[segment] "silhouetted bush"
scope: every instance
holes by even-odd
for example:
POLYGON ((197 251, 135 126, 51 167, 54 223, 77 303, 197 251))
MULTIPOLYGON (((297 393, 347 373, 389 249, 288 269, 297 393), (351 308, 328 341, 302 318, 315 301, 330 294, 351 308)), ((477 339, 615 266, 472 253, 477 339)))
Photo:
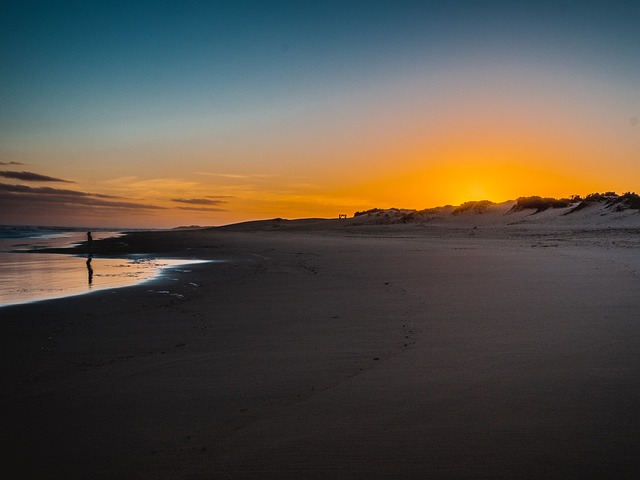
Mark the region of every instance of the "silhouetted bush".
POLYGON ((483 200, 481 201, 472 201, 466 202, 462 204, 453 210, 452 214, 455 215, 470 211, 474 213, 479 214, 486 212, 489 206, 496 204, 488 200, 483 200))
POLYGON ((640 195, 639 195, 634 192, 627 192, 622 196, 624 199, 628 204, 629 208, 634 209, 640 210, 640 195))
POLYGON ((384 210, 380 208, 373 208, 365 211, 359 211, 354 213, 354 217, 370 214, 382 212, 384 210))
POLYGON ((614 199, 609 200, 607 206, 614 207, 618 211, 630 209, 640 210, 640 197, 638 194, 631 192, 626 192, 624 195, 618 196, 614 199))
POLYGON ((588 195, 576 206, 566 213, 568 214, 576 212, 596 203, 603 203, 606 208, 613 209, 617 211, 621 211, 629 209, 633 209, 640 210, 640 196, 633 192, 628 192, 622 195, 619 195, 614 192, 609 191, 602 194, 597 192, 588 195))
POLYGON ((550 208, 561 208, 568 207, 572 202, 572 200, 567 198, 557 199, 549 197, 545 198, 538 196, 532 196, 530 197, 520 197, 516 200, 516 204, 512 207, 511 211, 515 212, 527 209, 535 209, 537 214, 550 208))
POLYGON ((615 192, 606 192, 602 194, 597 192, 587 195, 584 199, 584 201, 589 202, 609 202, 619 197, 615 192))

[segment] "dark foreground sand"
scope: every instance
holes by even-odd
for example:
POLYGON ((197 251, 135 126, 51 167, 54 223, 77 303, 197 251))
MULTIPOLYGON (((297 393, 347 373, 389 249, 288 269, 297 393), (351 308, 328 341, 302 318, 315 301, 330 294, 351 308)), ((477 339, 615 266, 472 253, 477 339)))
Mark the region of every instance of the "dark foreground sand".
POLYGON ((119 479, 537 478, 638 478, 640 467, 640 292, 638 232, 516 232, 435 229, 413 226, 334 230, 212 231, 139 234, 103 249, 153 250, 176 256, 225 259, 224 263, 199 264, 151 284, 28 305, 2 308, 2 407, 5 471, 17 466, 20 478, 119 479))

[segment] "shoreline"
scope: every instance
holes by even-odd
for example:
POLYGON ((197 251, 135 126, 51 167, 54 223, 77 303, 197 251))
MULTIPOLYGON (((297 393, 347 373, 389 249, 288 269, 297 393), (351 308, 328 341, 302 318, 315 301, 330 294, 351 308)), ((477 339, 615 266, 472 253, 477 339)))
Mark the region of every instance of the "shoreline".
POLYGON ((328 478, 338 470, 347 478, 479 478, 593 478, 612 472, 622 478, 635 472, 640 395, 636 380, 640 370, 638 312, 640 308, 640 267, 636 234, 532 232, 505 235, 496 230, 399 227, 357 229, 357 236, 346 230, 235 231, 231 228, 132 235, 114 251, 150 248, 179 257, 222 258, 227 262, 201 264, 156 283, 154 287, 133 286, 86 296, 8 307, 2 348, 3 407, 12 414, 4 426, 13 446, 12 461, 51 478, 328 478))
MULTIPOLYGON (((145 252, 119 253, 111 247, 96 249, 89 247, 83 239, 84 234, 76 231, 70 232, 66 231, 54 236, 15 238, 6 238, 4 245, 11 248, 0 253, 0 264, 3 270, 3 276, 0 280, 0 309, 9 306, 88 294, 105 289, 122 288, 130 285, 141 284, 162 275, 168 269, 188 264, 192 265, 204 261, 191 256, 179 259, 154 255, 145 252)), ((103 231, 95 241, 96 244, 120 246, 127 235, 123 232, 103 231)))
MULTIPOLYGON (((162 279, 162 277, 170 275, 172 270, 208 262, 215 262, 215 260, 152 258, 119 257, 107 258, 92 258, 91 267, 87 266, 88 272, 84 273, 83 279, 89 274, 89 286, 83 285, 82 287, 75 285, 58 293, 53 291, 34 294, 22 293, 20 298, 15 297, 0 304, 0 313, 4 309, 9 307, 56 300, 72 299, 82 295, 87 295, 106 290, 116 290, 136 286, 143 286, 162 279), (102 277, 124 277, 115 281, 95 282, 102 277), (107 265, 105 269, 104 261, 112 262, 116 260, 127 263, 120 265, 107 265), (126 266, 128 271, 126 276, 122 273, 112 273, 123 271, 126 266), (139 262, 135 260, 142 260, 145 262, 139 262), (97 275, 93 272, 97 270, 97 275)), ((84 259, 81 255, 71 255, 75 258, 84 259)))

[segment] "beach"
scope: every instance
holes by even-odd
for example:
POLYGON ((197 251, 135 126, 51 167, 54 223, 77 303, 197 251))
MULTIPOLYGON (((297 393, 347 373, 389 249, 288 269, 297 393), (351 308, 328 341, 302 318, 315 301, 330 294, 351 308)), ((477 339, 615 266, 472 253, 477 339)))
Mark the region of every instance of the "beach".
POLYGON ((214 229, 137 233, 93 246, 98 254, 152 253, 160 257, 218 260, 189 266, 140 285, 0 309, 2 324, 3 432, 10 445, 7 468, 16 467, 20 478, 172 479, 481 478, 635 478, 639 469, 640 429, 640 269, 638 212, 608 222, 597 215, 560 223, 545 213, 534 218, 529 212, 505 220, 496 215, 458 217, 442 222, 411 224, 350 220, 267 221, 214 229))

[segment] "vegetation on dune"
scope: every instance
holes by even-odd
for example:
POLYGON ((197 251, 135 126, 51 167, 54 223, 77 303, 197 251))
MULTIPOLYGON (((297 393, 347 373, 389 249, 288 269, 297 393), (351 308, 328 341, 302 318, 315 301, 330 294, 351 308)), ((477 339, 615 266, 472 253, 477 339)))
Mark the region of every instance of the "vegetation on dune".
POLYGON ((354 213, 354 217, 382 212, 384 210, 380 208, 373 208, 368 210, 362 211, 358 211, 354 213))
POLYGON ((640 196, 634 192, 627 192, 618 198, 619 202, 616 207, 619 208, 621 204, 624 204, 627 208, 631 209, 640 210, 640 196))
MULTIPOLYGON (((619 195, 614 192, 609 191, 604 193, 592 193, 583 197, 575 194, 569 198, 562 198, 558 199, 550 197, 533 196, 517 198, 513 206, 508 213, 513 213, 525 210, 534 210, 534 215, 549 209, 568 208, 562 215, 570 214, 595 204, 602 204, 608 209, 617 212, 630 209, 640 210, 640 195, 633 192, 629 192, 619 195)), ((488 200, 466 202, 456 207, 449 205, 442 207, 431 208, 420 210, 415 210, 392 208, 387 209, 373 208, 368 210, 355 212, 354 217, 369 215, 373 217, 370 221, 377 223, 417 223, 430 221, 435 217, 441 217, 446 214, 457 215, 465 213, 481 214, 486 212, 493 206, 498 204, 488 200)))
POLYGON ((535 209, 534 215, 550 208, 564 208, 574 203, 574 200, 565 198, 557 199, 549 197, 531 196, 529 197, 520 197, 516 199, 516 203, 511 210, 513 212, 518 212, 527 209, 535 209))
POLYGON ((575 201, 579 201, 580 203, 570 210, 567 214, 576 212, 596 203, 604 203, 606 208, 612 209, 616 211, 621 211, 631 209, 640 210, 640 195, 633 192, 627 192, 622 195, 619 195, 614 192, 606 192, 602 194, 598 193, 594 193, 587 195, 584 199, 578 196, 573 197, 575 201))
POLYGON ((495 205, 495 203, 491 201, 487 200, 483 200, 479 201, 469 201, 462 204, 453 210, 452 214, 456 215, 467 212, 471 212, 477 214, 481 214, 487 211, 490 206, 495 205))
POLYGON ((385 209, 377 208, 373 208, 365 211, 361 211, 355 212, 353 216, 356 217, 366 215, 371 215, 376 214, 374 215, 378 217, 383 216, 389 217, 388 216, 396 215, 396 216, 405 214, 407 212, 413 212, 416 210, 402 209, 393 207, 385 209))
POLYGON ((632 209, 640 210, 640 195, 629 191, 621 196, 611 191, 603 193, 592 193, 584 197, 575 195, 570 198, 563 198, 559 199, 551 198, 545 198, 537 196, 525 197, 521 197, 516 200, 516 204, 512 207, 511 211, 516 212, 528 209, 535 209, 534 215, 550 208, 563 208, 575 205, 568 211, 564 213, 565 215, 573 213, 595 204, 603 204, 607 208, 617 211, 632 209))

